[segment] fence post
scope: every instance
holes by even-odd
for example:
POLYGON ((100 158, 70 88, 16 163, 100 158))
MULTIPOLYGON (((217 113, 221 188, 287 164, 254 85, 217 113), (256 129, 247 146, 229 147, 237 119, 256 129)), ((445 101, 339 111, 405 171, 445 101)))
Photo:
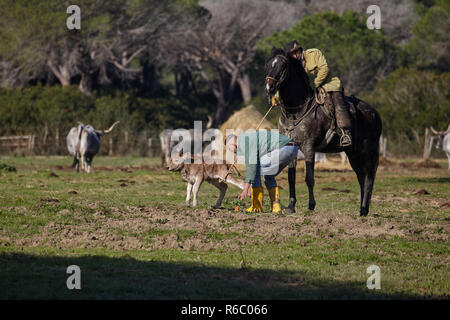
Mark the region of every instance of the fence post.
POLYGON ((110 136, 109 141, 109 151, 108 155, 111 156, 113 155, 113 140, 110 136))
POLYGON ((423 160, 427 160, 430 156, 432 147, 433 137, 433 136, 430 131, 429 128, 426 128, 425 130, 424 145, 423 160))
POLYGON ((56 154, 59 154, 59 128, 56 128, 55 138, 56 150, 56 154))
POLYGON ((380 149, 379 151, 382 157, 382 158, 386 158, 386 153, 387 141, 387 137, 386 137, 382 135, 380 137, 380 144, 379 142, 380 149))
POLYGON ((34 150, 35 142, 35 135, 32 135, 31 138, 31 143, 30 150, 32 151, 34 150))
POLYGON ((148 146, 149 150, 149 154, 152 158, 154 156, 152 146, 152 138, 148 138, 148 146))
POLYGON ((47 144, 48 131, 48 127, 46 124, 44 128, 43 142, 44 143, 42 143, 45 148, 47 144))

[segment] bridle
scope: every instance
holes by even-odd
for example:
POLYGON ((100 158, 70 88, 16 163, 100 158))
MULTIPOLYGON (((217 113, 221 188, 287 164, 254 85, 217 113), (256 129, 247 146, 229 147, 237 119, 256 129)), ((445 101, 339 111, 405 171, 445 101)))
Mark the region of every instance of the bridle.
MULTIPOLYGON (((269 76, 266 76, 265 81, 270 80, 274 82, 277 90, 277 92, 280 86, 286 78, 288 69, 287 66, 282 72, 279 79, 269 76)), ((288 63, 288 59, 284 56, 279 54, 275 56, 274 59, 279 58, 285 62, 286 63, 288 63)))

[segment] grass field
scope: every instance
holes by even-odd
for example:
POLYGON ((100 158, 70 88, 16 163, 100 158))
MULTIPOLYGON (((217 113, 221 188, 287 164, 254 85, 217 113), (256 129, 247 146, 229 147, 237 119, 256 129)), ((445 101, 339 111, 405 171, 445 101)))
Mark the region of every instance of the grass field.
MULTIPOLYGON (((17 168, 17 172, 0 171, 0 299, 41 298, 80 299, 328 299, 381 298, 385 299, 424 298, 448 299, 450 295, 450 176, 446 160, 440 160, 440 169, 410 169, 400 166, 380 167, 376 181, 371 210, 367 218, 359 217, 359 187, 354 174, 348 167, 338 166, 340 170, 330 170, 331 166, 316 170, 316 211, 307 211, 307 195, 303 172, 299 162, 296 214, 269 214, 270 203, 265 189, 265 213, 249 214, 232 210, 236 205, 249 206, 249 200, 241 202, 236 199, 240 189, 230 186, 221 209, 211 209, 219 192, 207 182, 200 188, 199 208, 185 208, 184 203, 186 186, 178 173, 170 173, 159 167, 160 158, 95 158, 92 174, 77 173, 68 167, 71 163, 70 157, 0 157, 0 162, 17 168), (68 290, 66 267, 77 264, 81 269, 81 290, 68 290), (368 266, 375 264, 381 269, 381 290, 369 290, 366 286, 368 266)), ((283 173, 278 180, 281 187, 282 204, 287 205, 287 174, 283 173)))

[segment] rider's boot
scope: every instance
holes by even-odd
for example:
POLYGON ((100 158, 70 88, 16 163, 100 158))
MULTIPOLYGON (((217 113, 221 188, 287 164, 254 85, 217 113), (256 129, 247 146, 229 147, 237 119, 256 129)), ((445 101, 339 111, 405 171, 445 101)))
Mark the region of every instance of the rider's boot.
POLYGON ((347 147, 352 145, 351 130, 351 120, 349 112, 345 104, 344 100, 343 91, 337 91, 335 92, 330 92, 335 110, 336 121, 337 125, 340 130, 340 136, 341 134, 340 142, 341 147, 347 147))

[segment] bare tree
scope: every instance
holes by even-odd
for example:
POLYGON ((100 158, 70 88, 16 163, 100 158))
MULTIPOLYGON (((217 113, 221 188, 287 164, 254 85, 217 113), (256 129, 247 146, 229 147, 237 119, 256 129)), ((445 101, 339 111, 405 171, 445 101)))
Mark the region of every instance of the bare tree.
POLYGON ((244 103, 248 103, 252 97, 249 68, 256 54, 258 41, 274 32, 292 27, 296 21, 305 12, 300 10, 293 10, 293 6, 289 3, 264 0, 232 0, 226 1, 208 0, 200 3, 203 7, 207 9, 211 17, 204 28, 191 28, 183 35, 184 39, 183 51, 180 55, 180 59, 192 73, 198 74, 209 86, 217 101, 217 107, 214 120, 216 124, 223 122, 226 111, 236 87, 239 87, 244 103))

